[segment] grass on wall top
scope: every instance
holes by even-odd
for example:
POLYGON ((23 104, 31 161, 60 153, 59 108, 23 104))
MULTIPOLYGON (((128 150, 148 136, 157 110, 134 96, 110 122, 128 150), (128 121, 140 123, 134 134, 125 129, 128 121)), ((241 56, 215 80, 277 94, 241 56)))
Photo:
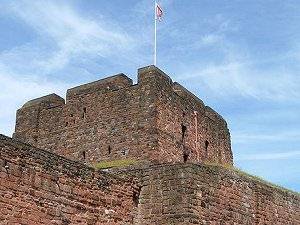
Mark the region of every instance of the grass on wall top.
POLYGON ((133 165, 137 163, 137 161, 133 159, 117 159, 119 160, 102 161, 97 163, 92 166, 97 169, 105 169, 121 167, 133 165))
POLYGON ((242 176, 244 176, 252 179, 253 180, 263 183, 274 188, 280 189, 281 190, 285 192, 289 192, 293 193, 297 195, 300 195, 300 193, 283 187, 279 185, 272 183, 268 181, 267 181, 261 177, 247 173, 248 172, 243 171, 240 169, 229 164, 222 164, 206 162, 205 163, 206 166, 221 167, 226 169, 229 170, 233 171, 242 176))
MULTIPOLYGON (((295 194, 300 195, 300 193, 287 189, 283 187, 267 181, 260 177, 253 175, 247 173, 237 168, 232 165, 226 165, 215 163, 205 162, 204 165, 214 167, 220 167, 228 170, 233 171, 242 176, 245 176, 252 179, 263 183, 270 186, 281 190, 285 192, 291 192, 295 194)), ((102 161, 94 164, 93 167, 100 170, 103 169, 116 168, 130 166, 138 164, 139 161, 132 159, 128 158, 130 159, 121 159, 105 161, 102 161)))

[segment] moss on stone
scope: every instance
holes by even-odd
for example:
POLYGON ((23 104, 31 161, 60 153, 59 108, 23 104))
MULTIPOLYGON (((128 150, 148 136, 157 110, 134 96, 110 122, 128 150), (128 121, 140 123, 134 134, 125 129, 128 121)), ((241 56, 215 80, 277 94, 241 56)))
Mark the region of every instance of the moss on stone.
POLYGON ((97 163, 93 165, 94 168, 99 169, 107 169, 109 168, 122 167, 137 164, 137 160, 131 159, 121 159, 117 160, 103 161, 97 163))

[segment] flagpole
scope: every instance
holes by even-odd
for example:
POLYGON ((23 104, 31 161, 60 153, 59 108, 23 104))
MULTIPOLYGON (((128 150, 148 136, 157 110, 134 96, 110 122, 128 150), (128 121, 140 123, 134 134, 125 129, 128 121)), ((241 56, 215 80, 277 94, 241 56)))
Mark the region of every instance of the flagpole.
POLYGON ((156 49, 157 45, 156 47, 157 37, 155 36, 157 36, 156 32, 157 28, 157 17, 156 13, 157 15, 156 9, 157 11, 156 7, 156 3, 157 5, 156 1, 154 1, 155 5, 154 3, 154 66, 156 66, 156 49))

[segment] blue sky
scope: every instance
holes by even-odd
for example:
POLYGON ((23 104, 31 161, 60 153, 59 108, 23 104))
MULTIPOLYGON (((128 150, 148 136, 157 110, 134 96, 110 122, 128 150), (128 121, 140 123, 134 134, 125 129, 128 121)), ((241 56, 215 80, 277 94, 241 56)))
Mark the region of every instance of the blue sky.
MULTIPOLYGON (((158 24, 158 66, 171 76, 173 80, 181 83, 220 113, 228 122, 232 137, 232 146, 235 158, 235 165, 241 169, 293 190, 300 191, 300 10, 300 1, 262 0, 251 1, 229 0, 160 0, 165 13, 163 21, 158 24)), ((122 0, 26 1, 16 1, 2 0, 0 7, 0 132, 10 136, 14 130, 15 112, 25 101, 54 92, 64 97, 67 88, 122 72, 136 80, 137 68, 152 64, 153 52, 153 0, 122 0)))

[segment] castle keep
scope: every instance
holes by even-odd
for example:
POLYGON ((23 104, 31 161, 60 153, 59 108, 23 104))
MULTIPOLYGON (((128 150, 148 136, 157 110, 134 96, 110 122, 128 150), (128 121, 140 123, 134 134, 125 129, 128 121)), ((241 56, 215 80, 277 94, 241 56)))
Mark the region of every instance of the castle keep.
POLYGON ((69 89, 66 96, 66 104, 64 99, 54 94, 32 100, 24 104, 22 108, 18 110, 14 138, 25 142, 37 147, 77 160, 89 162, 122 158, 132 158, 140 160, 148 160, 154 162, 202 162, 206 161, 224 164, 232 164, 232 154, 230 144, 230 135, 225 120, 212 109, 207 106, 199 99, 179 84, 174 82, 163 72, 154 66, 138 69, 138 83, 133 85, 132 80, 123 74, 117 75, 101 80, 69 89))
POLYGON ((138 70, 138 80, 135 85, 124 73, 69 89, 66 95, 66 100, 56 94, 52 94, 29 101, 22 106, 17 112, 15 132, 12 139, 0 134, 0 224, 36 224, 65 225, 69 224, 106 225, 179 225, 203 224, 207 225, 258 224, 281 224, 300 225, 300 195, 275 186, 241 172, 233 168, 233 158, 230 141, 230 135, 226 122, 220 115, 183 87, 155 66, 148 66, 138 70), (118 161, 129 162, 127 166, 114 166, 118 161), (96 169, 97 165, 102 165, 101 169, 96 169))

